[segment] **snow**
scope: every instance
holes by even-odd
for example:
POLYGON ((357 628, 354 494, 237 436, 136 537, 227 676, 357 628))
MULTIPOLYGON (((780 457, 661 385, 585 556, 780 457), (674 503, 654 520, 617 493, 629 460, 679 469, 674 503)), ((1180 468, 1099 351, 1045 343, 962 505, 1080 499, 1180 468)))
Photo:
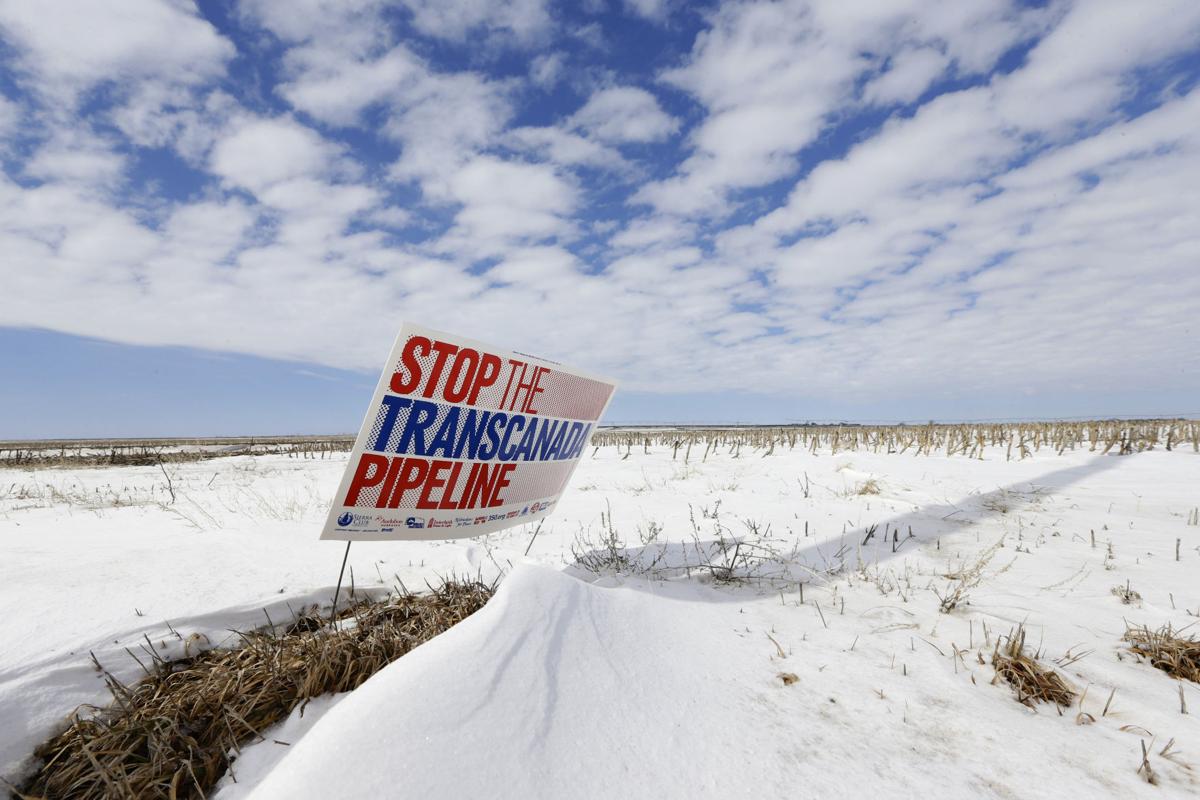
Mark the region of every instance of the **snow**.
MULTIPOLYGON (((1189 450, 1101 456, 1085 449, 1010 461, 999 448, 979 459, 858 452, 715 452, 703 460, 605 449, 585 457, 567 495, 532 543, 525 527, 473 541, 355 544, 350 555, 358 591, 417 585, 449 572, 507 576, 485 610, 391 665, 348 696, 313 703, 242 751, 218 797, 441 796, 756 796, 1020 796, 1136 794, 1150 789, 1137 772, 1144 740, 1164 797, 1195 796, 1200 780, 1188 764, 1200 764, 1200 686, 1182 685, 1191 714, 1180 714, 1179 683, 1121 650, 1125 623, 1185 626, 1200 616, 1200 531, 1187 517, 1200 502, 1200 457, 1189 450), (1096 722, 1077 725, 1079 709, 1025 708, 1003 684, 992 685, 991 644, 1021 622, 1046 665, 1068 653, 1085 656, 1060 668, 1096 722), (714 583, 701 564, 731 535, 761 544, 760 580, 739 587, 714 583), (937 610, 946 575, 1004 540, 964 604, 947 614, 937 610), (603 543, 609 530, 622 540, 623 571, 595 573, 576 564, 575 553, 609 554, 603 543), (1111 591, 1127 582, 1143 599, 1126 606, 1111 591), (884 541, 884 529, 901 531, 899 543, 884 541)), ((287 618, 290 608, 329 600, 343 545, 315 540, 345 457, 240 456, 168 467, 175 500, 159 467, 0 471, 0 530, 4 551, 0 628, 0 775, 16 778, 31 765, 30 753, 79 704, 107 700, 88 652, 125 681, 141 669, 124 651, 149 639, 167 655, 225 642, 231 630, 287 618)))
POLYGON ((242 748, 234 766, 217 785, 213 800, 242 800, 250 796, 260 781, 273 770, 287 754, 293 742, 299 741, 327 712, 349 695, 344 693, 315 698, 296 708, 286 720, 271 728, 269 735, 259 741, 242 748))

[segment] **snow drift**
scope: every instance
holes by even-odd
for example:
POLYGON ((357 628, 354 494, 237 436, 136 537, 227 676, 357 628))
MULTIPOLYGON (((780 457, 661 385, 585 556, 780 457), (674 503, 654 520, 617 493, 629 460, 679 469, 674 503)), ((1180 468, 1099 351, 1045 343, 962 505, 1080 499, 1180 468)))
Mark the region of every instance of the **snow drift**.
POLYGON ((597 588, 547 568, 522 565, 508 577, 487 607, 455 628, 384 669, 327 713, 262 782, 252 798, 416 796, 421 797, 627 795, 632 787, 645 796, 741 795, 747 792, 747 771, 755 773, 754 784, 781 786, 776 752, 782 745, 769 730, 748 721, 770 692, 784 691, 759 648, 736 647, 736 609, 708 607, 707 613, 694 613, 697 602, 663 599, 632 590, 597 588), (757 665, 758 680, 747 684, 743 677, 757 665))

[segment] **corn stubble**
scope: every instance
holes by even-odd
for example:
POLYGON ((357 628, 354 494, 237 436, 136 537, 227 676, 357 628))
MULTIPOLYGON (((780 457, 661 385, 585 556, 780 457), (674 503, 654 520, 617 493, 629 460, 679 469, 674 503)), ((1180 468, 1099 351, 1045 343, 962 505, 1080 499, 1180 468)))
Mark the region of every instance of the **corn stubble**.
POLYGON ((68 729, 35 751, 44 763, 16 796, 22 798, 203 798, 229 768, 231 757, 244 745, 262 740, 264 731, 316 696, 353 690, 386 665, 480 609, 496 588, 479 582, 450 579, 426 594, 406 594, 381 601, 361 603, 343 612, 335 628, 314 614, 300 616, 281 633, 264 630, 243 634, 238 648, 209 650, 175 662, 162 660, 151 647, 143 648, 151 658, 142 681, 127 687, 108 674, 104 675, 114 700, 107 708, 82 707, 68 729))
POLYGON ((778 449, 833 453, 863 451, 919 455, 941 453, 981 459, 988 448, 1001 448, 1007 460, 1027 458, 1044 449, 1059 453, 1080 449, 1125 455, 1161 447, 1168 450, 1186 446, 1200 453, 1200 421, 1152 419, 1144 420, 1111 420, 908 425, 820 425, 660 428, 600 428, 591 438, 595 448, 614 447, 627 459, 637 447, 646 455, 655 447, 670 448, 673 460, 687 461, 693 457, 693 446, 704 461, 721 453, 738 458, 744 447, 762 451, 763 458, 778 449))
MULTIPOLYGON (((670 448, 673 460, 709 459, 722 453, 739 459, 745 448, 762 451, 760 457, 771 455, 778 449, 838 452, 865 451, 920 455, 940 453, 981 459, 988 448, 1002 448, 1007 460, 1027 458, 1046 448, 1059 454, 1080 449, 1125 455, 1161 447, 1169 451, 1184 446, 1200 453, 1200 421, 1184 419, 1147 419, 907 425, 821 425, 631 428, 606 427, 597 429, 591 440, 595 448, 615 447, 625 461, 636 451, 649 455, 652 447, 670 448)), ((150 465, 207 460, 232 455, 285 455, 296 458, 333 458, 350 450, 354 439, 348 436, 319 437, 259 437, 240 439, 188 439, 85 441, 0 442, 0 466, 10 467, 150 465)))

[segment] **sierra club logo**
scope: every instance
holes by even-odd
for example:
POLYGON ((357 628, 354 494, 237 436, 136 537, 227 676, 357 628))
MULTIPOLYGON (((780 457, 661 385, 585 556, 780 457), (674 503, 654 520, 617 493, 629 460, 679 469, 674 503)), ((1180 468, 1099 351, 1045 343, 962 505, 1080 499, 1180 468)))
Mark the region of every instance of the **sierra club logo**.
POLYGON ((337 524, 341 527, 349 526, 354 520, 354 516, 349 512, 345 512, 337 518, 337 524))

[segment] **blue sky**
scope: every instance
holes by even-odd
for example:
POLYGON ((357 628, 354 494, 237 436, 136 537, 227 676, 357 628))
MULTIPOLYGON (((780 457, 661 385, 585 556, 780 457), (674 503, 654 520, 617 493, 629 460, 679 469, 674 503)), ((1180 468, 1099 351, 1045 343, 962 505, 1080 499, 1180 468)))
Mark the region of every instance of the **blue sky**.
POLYGON ((1200 413, 1200 342, 1195 315, 1200 283, 1200 8, 1195 2, 686 3, 657 0, 542 2, 320 0, 0 2, 0 437, 342 432, 355 429, 395 330, 404 318, 578 365, 622 380, 610 422, 982 419, 1200 413))

